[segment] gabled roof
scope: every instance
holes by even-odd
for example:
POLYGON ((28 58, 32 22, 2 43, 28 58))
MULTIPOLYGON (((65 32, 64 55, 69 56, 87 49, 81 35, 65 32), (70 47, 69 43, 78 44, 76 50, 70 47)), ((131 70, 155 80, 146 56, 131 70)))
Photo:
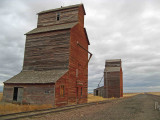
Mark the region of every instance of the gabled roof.
POLYGON ((84 10, 84 14, 86 15, 85 10, 83 4, 75 4, 77 5, 72 5, 64 7, 61 6, 61 8, 52 9, 43 11, 36 14, 41 14, 51 12, 63 10, 68 9, 75 8, 81 6, 82 6, 84 10))
POLYGON ((60 24, 52 26, 40 27, 36 28, 32 30, 27 33, 26 34, 26 35, 39 33, 51 31, 62 30, 66 29, 70 29, 75 26, 78 22, 73 22, 75 23, 60 24))
POLYGON ((10 79, 4 82, 5 83, 15 83, 28 84, 26 83, 30 84, 43 83, 54 83, 64 75, 68 70, 69 69, 65 69, 63 70, 57 70, 41 71, 23 71, 16 75, 10 79))

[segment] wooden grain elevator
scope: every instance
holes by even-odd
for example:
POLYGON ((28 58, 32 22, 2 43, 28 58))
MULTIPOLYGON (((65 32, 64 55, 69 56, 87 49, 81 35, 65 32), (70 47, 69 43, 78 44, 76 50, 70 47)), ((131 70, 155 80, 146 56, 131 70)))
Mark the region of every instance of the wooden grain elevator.
POLYGON ((111 60, 107 60, 105 61, 104 78, 104 86, 96 88, 95 90, 94 88, 94 95, 97 96, 101 96, 105 98, 110 98, 114 97, 116 98, 123 97, 123 73, 122 68, 121 59, 113 59, 111 60))
POLYGON ((8 80, 4 82, 3 100, 9 102, 15 102, 25 104, 51 104, 56 107, 61 106, 76 104, 85 103, 87 102, 88 88, 88 51, 88 45, 90 45, 87 35, 86 29, 84 27, 84 15, 86 15, 85 10, 83 4, 74 5, 43 11, 38 13, 38 17, 37 28, 34 29, 26 33, 26 39, 24 59, 23 68, 21 72, 8 80))

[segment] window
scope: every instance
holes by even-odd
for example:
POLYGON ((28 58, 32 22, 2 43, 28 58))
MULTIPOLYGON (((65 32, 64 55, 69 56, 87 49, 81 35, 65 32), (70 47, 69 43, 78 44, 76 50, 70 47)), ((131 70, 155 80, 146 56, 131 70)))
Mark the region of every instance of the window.
POLYGON ((49 90, 45 90, 45 94, 49 94, 51 92, 49 90))
POLYGON ((82 95, 82 86, 81 88, 81 97, 82 95))
POLYGON ((64 85, 61 85, 60 88, 60 96, 64 96, 64 91, 65 93, 64 89, 64 85))
POLYGON ((57 16, 56 20, 57 19, 58 22, 60 19, 60 13, 58 11, 57 16))

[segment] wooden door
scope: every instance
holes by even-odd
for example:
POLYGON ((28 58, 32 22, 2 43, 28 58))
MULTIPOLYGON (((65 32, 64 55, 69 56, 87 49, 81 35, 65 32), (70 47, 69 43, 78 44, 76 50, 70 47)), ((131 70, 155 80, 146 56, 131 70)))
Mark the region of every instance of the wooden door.
POLYGON ((17 102, 20 102, 21 104, 23 97, 23 88, 18 88, 18 91, 17 102))

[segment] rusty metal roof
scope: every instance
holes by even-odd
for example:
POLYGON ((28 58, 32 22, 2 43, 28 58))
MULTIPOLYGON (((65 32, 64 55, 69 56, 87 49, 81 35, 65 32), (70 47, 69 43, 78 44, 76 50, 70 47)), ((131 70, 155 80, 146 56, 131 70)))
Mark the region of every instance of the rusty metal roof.
POLYGON ((85 10, 83 4, 75 4, 77 5, 72 5, 64 7, 60 6, 62 7, 54 9, 46 10, 38 13, 36 14, 41 14, 50 12, 59 11, 61 10, 74 8, 78 7, 82 5, 82 6, 84 10, 84 14, 86 15, 85 10))
POLYGON ((24 83, 28 84, 26 83, 30 84, 43 83, 54 83, 64 75, 68 70, 69 69, 66 69, 62 70, 56 70, 40 71, 22 71, 18 74, 6 81, 3 83, 19 83, 24 84, 24 83))
POLYGON ((75 23, 60 24, 51 26, 41 27, 36 28, 32 30, 25 34, 27 35, 32 34, 45 32, 58 30, 69 29, 73 27, 77 24, 79 23, 77 22, 73 22, 75 23))

